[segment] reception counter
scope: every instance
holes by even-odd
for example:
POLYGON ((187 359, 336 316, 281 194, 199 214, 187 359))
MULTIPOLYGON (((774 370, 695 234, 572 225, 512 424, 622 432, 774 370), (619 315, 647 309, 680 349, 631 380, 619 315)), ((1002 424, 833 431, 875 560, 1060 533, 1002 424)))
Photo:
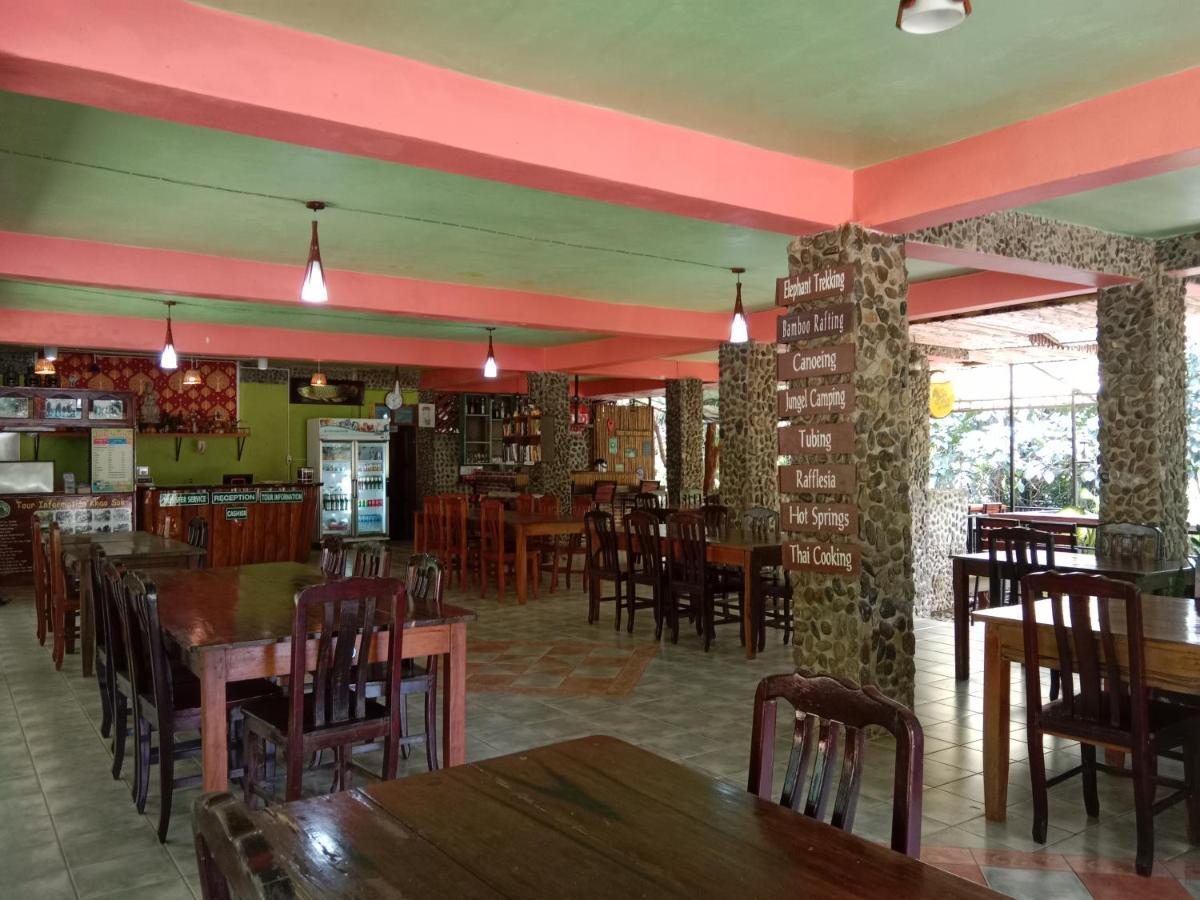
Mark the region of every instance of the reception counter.
POLYGON ((269 483, 255 486, 190 485, 178 487, 138 487, 139 524, 142 530, 159 533, 164 517, 171 516, 170 537, 186 541, 188 525, 198 515, 208 522, 208 566, 215 567, 281 561, 305 562, 309 558, 317 511, 319 485, 311 483, 269 483))

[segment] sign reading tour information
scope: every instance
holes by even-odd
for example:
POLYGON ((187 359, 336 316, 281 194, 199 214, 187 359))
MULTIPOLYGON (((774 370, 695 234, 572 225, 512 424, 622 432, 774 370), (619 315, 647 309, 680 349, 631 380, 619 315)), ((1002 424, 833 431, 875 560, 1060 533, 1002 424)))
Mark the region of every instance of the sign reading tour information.
POLYGON ((840 296, 852 290, 854 282, 854 267, 850 265, 836 267, 829 267, 784 278, 777 279, 776 298, 776 306, 789 306, 807 301, 840 296))
POLYGON ((780 511, 780 524, 782 529, 786 531, 814 534, 856 534, 858 526, 858 511, 856 506, 848 504, 821 504, 797 501, 782 503, 780 511))
POLYGON ((856 474, 854 465, 797 465, 783 466, 778 469, 779 491, 784 494, 800 493, 805 494, 853 494, 856 487, 856 474))
POLYGON ((855 368, 855 348, 853 344, 842 344, 831 346, 798 350, 789 350, 777 355, 777 378, 783 380, 852 373, 855 368))
POLYGON ((853 453, 855 449, 855 432, 853 424, 846 423, 783 427, 778 430, 778 450, 781 455, 845 454, 853 453))
POLYGON ((840 337, 852 331, 854 319, 854 308, 852 304, 840 304, 819 309, 798 308, 789 314, 777 318, 777 338, 779 343, 786 343, 817 338, 840 337))
POLYGON ((855 405, 855 389, 849 381, 841 383, 817 385, 778 392, 778 414, 780 418, 787 418, 807 416, 820 416, 853 412, 855 405))
POLYGON ((826 542, 783 542, 783 564, 786 570, 852 576, 858 575, 860 570, 860 547, 848 544, 834 544, 826 542))

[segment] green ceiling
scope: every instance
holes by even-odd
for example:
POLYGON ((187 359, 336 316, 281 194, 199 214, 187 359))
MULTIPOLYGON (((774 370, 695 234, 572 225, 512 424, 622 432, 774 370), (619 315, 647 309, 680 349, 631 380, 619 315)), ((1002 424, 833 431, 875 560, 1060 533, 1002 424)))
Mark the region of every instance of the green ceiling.
POLYGON ((207 5, 424 61, 491 80, 611 108, 811 158, 856 167, 937 146, 1198 64, 1200 4, 1189 0, 977 0, 971 20, 954 31, 931 37, 905 35, 894 28, 896 0, 755 0, 751 2, 596 0, 358 0, 348 4, 323 0, 208 0, 207 5))
POLYGON ((1068 196, 1026 207, 1026 211, 1038 215, 1108 231, 1152 238, 1166 237, 1188 232, 1200 231, 1200 168, 1192 168, 1068 196))
MULTIPOLYGON (((480 327, 373 314, 327 310, 297 304, 293 307, 179 296, 169 298, 179 304, 171 310, 174 321, 312 330, 330 333, 348 333, 410 338, 453 340, 482 343, 486 336, 480 327)), ((145 318, 165 318, 166 312, 161 297, 136 293, 59 285, 0 280, 0 309, 14 309, 145 318)), ((554 346, 602 337, 585 333, 503 327, 496 330, 494 336, 497 343, 530 346, 554 346)))
MULTIPOLYGON (((309 214, 298 201, 316 197, 332 204, 321 216, 321 252, 328 267, 439 281, 472 284, 625 303, 715 311, 729 308, 733 284, 727 266, 746 265, 746 304, 752 308, 772 305, 775 278, 785 271, 787 237, 778 234, 663 214, 239 135, 13 94, 0 94, 0 229, 295 264, 298 278, 307 251, 309 214)), ((959 272, 937 264, 914 263, 912 278, 921 279, 959 272)))

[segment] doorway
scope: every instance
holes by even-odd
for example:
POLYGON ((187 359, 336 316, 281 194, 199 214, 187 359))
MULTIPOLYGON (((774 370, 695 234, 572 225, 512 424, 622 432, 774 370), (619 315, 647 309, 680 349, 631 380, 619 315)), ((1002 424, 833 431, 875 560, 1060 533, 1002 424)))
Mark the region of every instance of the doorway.
POLYGON ((416 427, 409 425, 395 426, 390 443, 390 458, 391 486, 389 503, 390 525, 389 537, 393 540, 412 540, 413 514, 417 509, 416 472, 416 427))

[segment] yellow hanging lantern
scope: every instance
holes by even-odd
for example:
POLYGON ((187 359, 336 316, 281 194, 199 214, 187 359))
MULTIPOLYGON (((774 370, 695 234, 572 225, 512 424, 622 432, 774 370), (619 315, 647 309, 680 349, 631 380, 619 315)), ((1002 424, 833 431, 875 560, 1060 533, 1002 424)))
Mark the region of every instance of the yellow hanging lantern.
POLYGON ((930 380, 929 409, 931 417, 938 419, 944 418, 953 411, 955 400, 955 395, 952 383, 944 372, 939 371, 932 373, 930 380))

